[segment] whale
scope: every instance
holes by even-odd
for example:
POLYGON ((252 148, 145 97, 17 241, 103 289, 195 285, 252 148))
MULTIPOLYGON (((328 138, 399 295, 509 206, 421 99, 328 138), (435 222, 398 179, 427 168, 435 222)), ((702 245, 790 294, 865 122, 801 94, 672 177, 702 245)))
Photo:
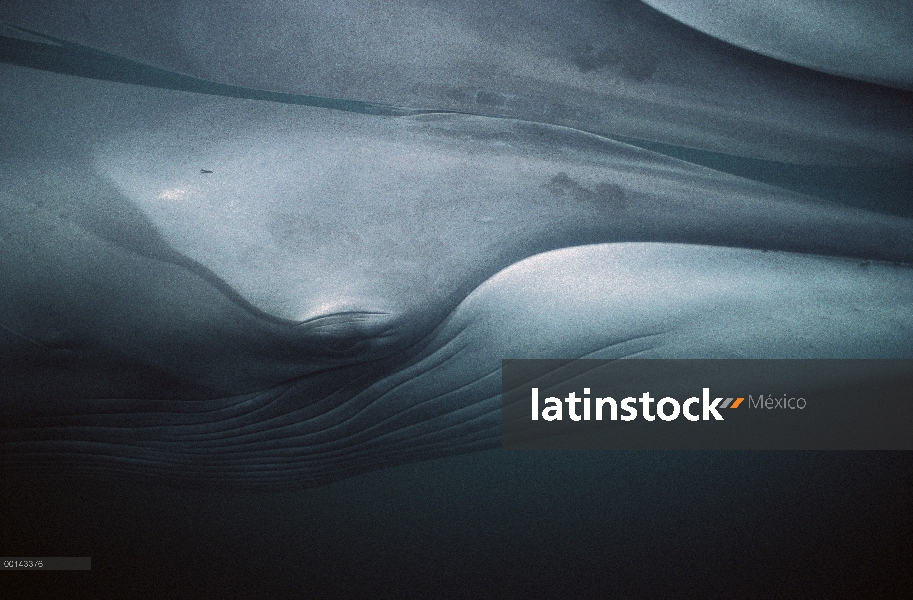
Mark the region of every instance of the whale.
POLYGON ((904 0, 870 3, 802 1, 785 14, 777 4, 760 0, 726 3, 704 0, 677 2, 626 0, 500 0, 494 3, 475 0, 397 0, 381 4, 344 0, 273 0, 255 3, 233 0, 217 4, 175 0, 165 3, 92 0, 10 1, 0 6, 1 35, 26 43, 46 42, 42 54, 69 43, 130 60, 142 65, 215 83, 265 91, 363 101, 394 106, 498 116, 561 125, 640 143, 663 144, 751 159, 836 167, 909 167, 911 151, 908 94, 913 16, 904 0))
POLYGON ((782 5, 768 0, 743 0, 735 3, 716 0, 697 0, 682 2, 672 2, 668 0, 645 0, 646 4, 690 27, 724 41, 761 54, 828 73, 913 90, 913 36, 909 27, 913 20, 913 7, 901 0, 891 0, 874 3, 863 3, 846 0, 824 3, 805 0, 794 3, 784 12, 782 5))
POLYGON ((176 2, 178 13, 84 11, 105 3, 50 3, 25 16, 5 6, 0 179, 0 441, 4 470, 88 472, 101 477, 141 477, 187 485, 262 489, 309 487, 389 466, 500 446, 500 360, 512 358, 913 358, 913 216, 909 205, 913 99, 908 91, 786 65, 700 34, 637 2, 584 3, 564 11, 549 3, 502 6, 509 29, 500 30, 478 5, 395 2, 392 32, 374 22, 372 8, 331 11, 314 2, 292 22, 314 28, 298 38, 285 28, 292 4, 229 6, 216 17, 176 2), (611 21, 612 48, 575 54, 569 38, 611 21), (221 34, 244 23, 255 25, 246 58, 231 62, 221 34), (483 71, 484 64, 508 65, 539 56, 543 69, 527 76, 483 71), (553 9, 563 25, 540 41, 535 8, 553 9), (424 22, 439 23, 441 52, 425 52, 424 22), (470 31, 490 45, 466 57, 457 51, 470 31), (129 48, 122 46, 141 24, 152 32, 129 48), (652 55, 656 68, 639 67, 638 48, 652 55), (739 86, 737 73, 753 76, 752 86, 739 86), (682 42, 699 57, 673 51, 682 42))

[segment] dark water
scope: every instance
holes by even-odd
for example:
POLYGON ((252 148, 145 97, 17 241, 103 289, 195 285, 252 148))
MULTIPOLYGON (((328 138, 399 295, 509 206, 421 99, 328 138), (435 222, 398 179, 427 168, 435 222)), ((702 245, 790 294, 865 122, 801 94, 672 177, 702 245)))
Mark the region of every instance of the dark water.
POLYGON ((92 572, 3 573, 4 598, 64 597, 283 598, 442 598, 669 597, 768 598, 773 597, 900 598, 913 589, 913 457, 910 453, 842 452, 510 452, 497 450, 399 467, 300 492, 235 494, 184 490, 139 483, 101 483, 79 478, 2 480, 3 552, 27 555, 92 556, 92 572))

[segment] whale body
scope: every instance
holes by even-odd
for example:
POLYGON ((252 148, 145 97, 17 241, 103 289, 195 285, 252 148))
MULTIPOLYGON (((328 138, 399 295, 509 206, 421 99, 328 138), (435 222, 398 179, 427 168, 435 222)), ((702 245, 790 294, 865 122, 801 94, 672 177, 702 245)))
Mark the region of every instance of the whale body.
POLYGON ((857 2, 846 0, 823 2, 808 0, 792 3, 787 7, 769 0, 741 0, 736 2, 715 0, 693 0, 682 2, 672 2, 668 0, 645 0, 647 4, 669 16, 700 31, 743 48, 792 63, 829 73, 913 90, 913 35, 909 26, 913 23, 913 6, 902 0, 882 0, 878 2, 857 2))
POLYGON ((371 8, 329 10, 320 3, 275 3, 202 14, 178 1, 165 13, 144 9, 92 13, 104 3, 49 3, 27 15, 5 6, 0 213, 0 441, 5 469, 72 469, 113 477, 135 475, 195 485, 270 488, 310 486, 386 466, 500 445, 500 363, 506 358, 912 358, 913 350, 913 225, 908 168, 913 162, 911 93, 792 67, 713 40, 635 2, 503 5, 504 25, 473 3, 391 3, 393 30, 380 27, 371 8), (77 61, 38 64, 37 51, 109 60, 134 67, 116 75, 77 61), (418 24, 438 23, 440 52, 431 52, 418 24), (222 41, 231 29, 249 49, 235 61, 222 41), (543 10, 560 18, 548 37, 538 38, 543 10), (602 44, 584 50, 573 45, 584 32, 602 44), (171 76, 140 81, 143 65, 171 76), (458 51, 468 39, 484 44, 466 56, 458 51), (525 73, 516 65, 535 58, 541 67, 525 73), (138 40, 130 29, 142 24, 153 33, 138 40), (289 28, 310 27, 299 39, 289 28))

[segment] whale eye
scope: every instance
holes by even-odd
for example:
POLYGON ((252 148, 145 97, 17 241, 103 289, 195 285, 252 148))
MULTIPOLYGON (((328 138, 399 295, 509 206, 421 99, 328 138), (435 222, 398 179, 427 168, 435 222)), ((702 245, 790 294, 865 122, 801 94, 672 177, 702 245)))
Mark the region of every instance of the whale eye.
POLYGON ((386 313, 362 312, 345 312, 320 316, 299 323, 297 327, 304 333, 314 351, 332 358, 346 358, 364 354, 374 354, 384 350, 395 339, 394 330, 390 323, 390 315, 386 313))

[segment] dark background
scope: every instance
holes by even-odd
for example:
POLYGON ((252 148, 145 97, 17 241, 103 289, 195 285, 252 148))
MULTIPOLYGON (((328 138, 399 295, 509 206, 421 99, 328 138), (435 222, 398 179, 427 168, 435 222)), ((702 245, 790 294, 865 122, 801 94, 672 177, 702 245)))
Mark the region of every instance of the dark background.
POLYGON ((402 466, 371 473, 311 490, 273 493, 238 493, 177 489, 140 481, 107 482, 61 476, 35 478, 6 473, 0 479, 0 554, 27 556, 92 556, 92 571, 0 572, 1 598, 380 598, 693 597, 768 598, 772 597, 895 598, 913 595, 913 452, 530 452, 497 450, 402 466))

